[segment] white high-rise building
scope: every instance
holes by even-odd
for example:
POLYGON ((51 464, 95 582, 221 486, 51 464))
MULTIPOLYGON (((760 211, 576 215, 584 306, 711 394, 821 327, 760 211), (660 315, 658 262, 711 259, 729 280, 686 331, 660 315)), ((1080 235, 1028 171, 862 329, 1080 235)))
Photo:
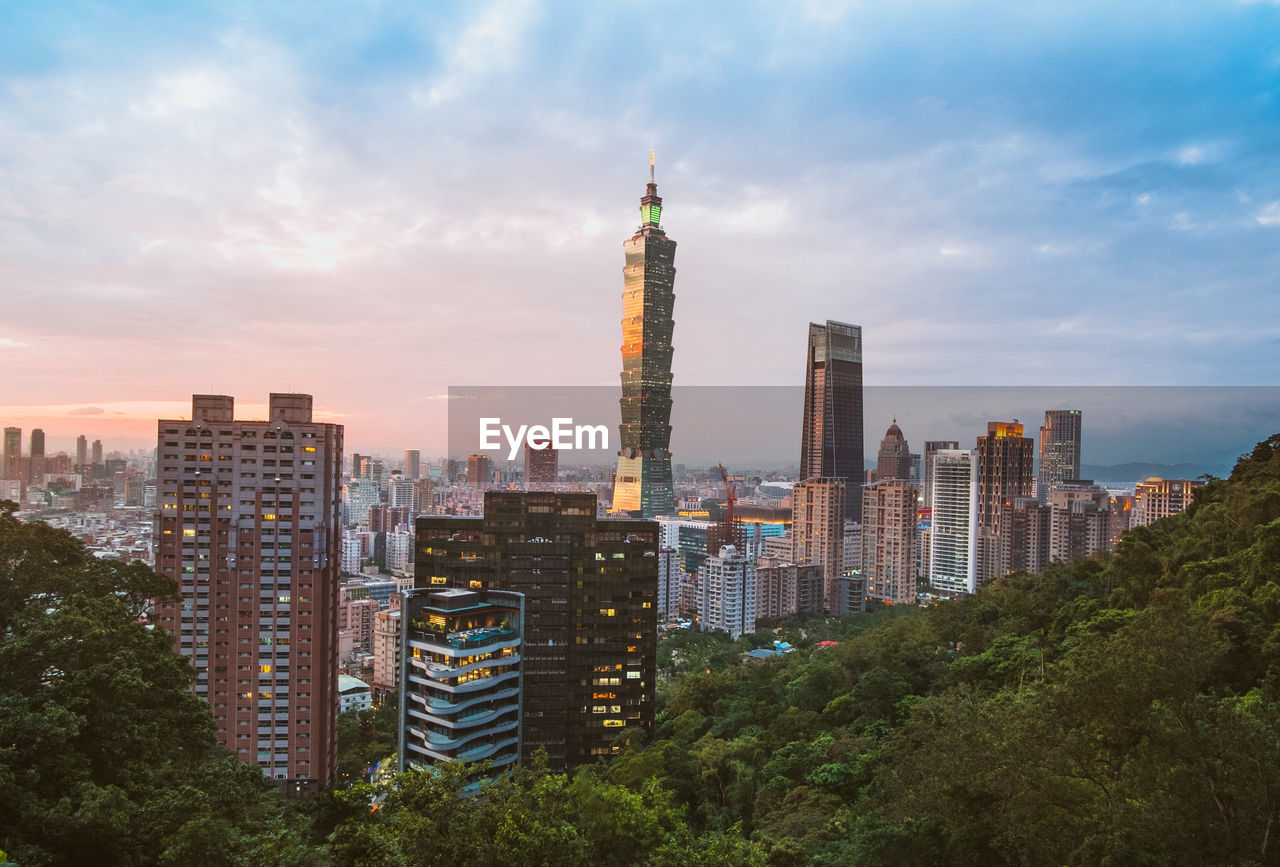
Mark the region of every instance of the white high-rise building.
POLYGON ((401 530, 386 533, 386 557, 385 561, 387 570, 407 570, 412 562, 412 556, 414 537, 410 532, 401 530))
POLYGON ((679 587, 682 574, 678 563, 676 550, 663 546, 658 552, 658 568, 659 566, 657 612, 660 617, 676 613, 679 607, 679 587))
POLYGON ((360 574, 363 557, 362 544, 360 538, 352 534, 348 533, 343 536, 341 543, 341 553, 340 568, 342 573, 356 575, 360 574))
POLYGON ((930 546, 929 583, 937 590, 948 593, 975 593, 977 588, 977 526, 978 456, 975 450, 943 449, 935 452, 929 472, 931 484, 932 516, 930 546))
POLYGON ((409 508, 411 514, 416 514, 415 505, 415 488, 413 479, 401 475, 394 472, 389 479, 387 491, 389 505, 394 508, 405 507, 409 508))
POLYGON ((352 526, 368 524, 370 507, 379 503, 381 499, 379 488, 377 482, 371 479, 353 478, 343 487, 348 507, 348 524, 352 526))
POLYGON ((741 553, 732 545, 722 546, 717 556, 709 556, 700 568, 701 596, 700 615, 703 630, 722 629, 735 639, 743 634, 755 631, 756 573, 755 561, 741 553))

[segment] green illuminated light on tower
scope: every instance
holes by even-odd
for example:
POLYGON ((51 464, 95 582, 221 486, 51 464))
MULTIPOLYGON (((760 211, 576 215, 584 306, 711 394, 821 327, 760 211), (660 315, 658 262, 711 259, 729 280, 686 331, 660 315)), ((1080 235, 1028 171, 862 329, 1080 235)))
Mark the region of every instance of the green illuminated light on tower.
POLYGON ((642 216, 643 222, 657 225, 660 221, 661 211, 661 205, 649 204, 647 205, 642 205, 642 216))

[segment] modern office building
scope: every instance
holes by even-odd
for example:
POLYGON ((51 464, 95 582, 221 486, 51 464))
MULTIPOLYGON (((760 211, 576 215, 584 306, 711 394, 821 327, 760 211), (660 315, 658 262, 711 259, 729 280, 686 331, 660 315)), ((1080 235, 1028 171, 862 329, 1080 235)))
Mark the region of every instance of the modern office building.
POLYGON ((1202 480, 1176 479, 1164 479, 1157 477, 1152 477, 1136 484, 1134 506, 1130 522, 1131 526, 1144 526, 1166 517, 1179 513, 1192 504, 1194 497, 1194 491, 1206 483, 1202 480))
POLYGON ((558 464, 558 450, 549 444, 543 449, 534 449, 526 439, 524 450, 524 491, 553 491, 557 490, 558 464))
POLYGON ((22 441, 22 429, 17 427, 4 427, 3 454, 3 465, 0 470, 5 479, 20 479, 24 476, 21 471, 22 441))
POLYGON ((84 469, 88 464, 88 442, 87 437, 83 435, 78 435, 76 443, 76 456, 75 463, 76 471, 83 473, 84 469))
POLYGON ((828 321, 823 325, 811 323, 809 329, 805 376, 805 389, 800 462, 800 481, 816 478, 838 478, 846 480, 844 517, 860 524, 861 497, 860 488, 864 478, 863 449, 862 335, 860 326, 828 321))
POLYGON ((101 440, 94 440, 91 445, 90 461, 92 466, 101 466, 103 463, 103 446, 101 440))
POLYGON ((706 557, 699 574, 701 598, 699 617, 703 631, 719 629, 728 633, 732 639, 755 631, 756 609, 756 561, 739 551, 732 544, 720 547, 717 554, 706 557))
POLYGON ((339 530, 343 427, 313 421, 311 395, 272 393, 267 420, 236 420, 232 396, 193 395, 191 418, 159 420, 155 567, 178 584, 179 599, 156 603, 157 624, 172 634, 176 650, 191 660, 196 672, 194 692, 210 704, 218 741, 245 763, 253 764, 291 793, 303 793, 331 782, 336 750, 339 530))
POLYGON ((797 564, 817 564, 823 568, 824 586, 829 611, 835 611, 836 580, 845 573, 844 552, 846 491, 848 484, 844 478, 811 478, 795 485, 793 492, 792 561, 797 564))
POLYGON ((1004 518, 1016 499, 1033 496, 1034 440, 1023 436, 1023 425, 1016 420, 1009 422, 993 421, 988 423, 988 434, 977 438, 978 474, 978 585, 1015 569, 1015 564, 1009 560, 1010 542, 1005 535, 1004 518))
POLYGON ((484 588, 468 589, 427 587, 405 591, 401 611, 399 771, 443 762, 488 760, 493 771, 516 763, 521 757, 523 643, 525 614, 522 594, 484 588))
POLYGON ((1064 481, 1080 479, 1081 473, 1082 421, 1081 410, 1046 410, 1044 423, 1039 430, 1039 462, 1037 478, 1037 495, 1042 502, 1046 502, 1054 489, 1064 481))
POLYGON ((884 481, 893 479, 910 481, 912 473, 912 456, 907 442, 895 418, 882 440, 878 450, 877 473, 877 481, 884 481))
POLYGON ((483 454, 470 454, 467 460, 467 486, 474 489, 481 490, 487 489, 491 483, 493 477, 490 458, 483 454))
POLYGON ((953 595, 977 592, 977 528, 979 456, 975 450, 941 449, 934 452, 931 471, 932 501, 930 560, 928 575, 929 582, 936 591, 953 595))
POLYGON ((674 284, 676 244, 660 226, 662 199, 658 196, 651 153, 650 179, 640 206, 642 223, 633 236, 623 243, 625 256, 623 301, 620 444, 611 512, 647 518, 675 513, 670 446, 671 430, 674 284))
POLYGON ((30 450, 27 468, 28 482, 38 486, 42 486, 45 472, 45 435, 42 429, 37 428, 32 430, 30 434, 30 450))
POLYGON ((543 747, 553 769, 562 770, 617 753, 620 735, 629 729, 652 730, 654 714, 659 543, 656 521, 596 517, 596 496, 590 493, 487 492, 483 517, 437 516, 417 518, 415 588, 499 589, 525 595, 523 749, 525 759, 543 747))
POLYGON ((404 453, 404 476, 411 481, 416 480, 420 477, 420 449, 406 449, 404 453))
POLYGON ((918 489, 907 480, 890 478, 862 489, 863 511, 861 557, 861 571, 867 597, 894 604, 914 604, 916 596, 916 513, 918 489))

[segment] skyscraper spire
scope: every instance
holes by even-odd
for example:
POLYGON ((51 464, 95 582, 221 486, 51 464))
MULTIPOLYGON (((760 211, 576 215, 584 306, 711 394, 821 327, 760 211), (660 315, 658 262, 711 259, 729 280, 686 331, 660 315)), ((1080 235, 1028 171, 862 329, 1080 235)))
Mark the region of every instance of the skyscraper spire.
POLYGON ((656 186, 655 175, 655 150, 651 149, 650 158, 650 177, 649 181, 650 185, 656 186))

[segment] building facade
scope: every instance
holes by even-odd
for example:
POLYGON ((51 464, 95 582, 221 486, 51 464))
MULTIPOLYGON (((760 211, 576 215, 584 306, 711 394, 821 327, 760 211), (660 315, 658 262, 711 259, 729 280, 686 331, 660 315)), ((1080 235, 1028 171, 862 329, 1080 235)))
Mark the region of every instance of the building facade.
POLYGON ((525 596, 524 757, 545 748, 551 768, 561 770, 615 754, 626 729, 652 730, 654 712, 658 575, 658 524, 643 519, 597 518, 594 493, 490 492, 485 495, 483 517, 431 516, 417 519, 415 588, 495 589, 521 593, 525 596))
POLYGON ((1065 481, 1081 479, 1082 419, 1081 410, 1046 410, 1045 420, 1039 431, 1039 463, 1037 477, 1037 497, 1045 503, 1054 489, 1065 481))
POLYGON ((894 604, 913 604, 916 597, 916 512, 918 489, 908 481, 890 477, 862 490, 863 504, 861 571, 867 597, 894 604))
POLYGON ((674 319, 673 321, 676 242, 668 237, 660 224, 663 200, 658 197, 651 154, 650 179, 641 202, 642 223, 633 236, 624 243, 625 262, 623 299, 620 445, 611 511, 647 518, 675 513, 670 446, 671 428, 670 424, 674 319))
POLYGON ((1012 571, 1016 566, 1009 558, 1011 544, 1004 521, 1015 500, 1033 495, 1034 440, 1023 436, 1023 425, 1016 420, 1009 422, 993 421, 988 423, 988 434, 977 438, 978 474, 978 585, 1012 571))
POLYGON ((193 691, 209 703, 219 743, 294 794, 331 782, 336 750, 339 528, 343 427, 313 421, 311 395, 272 393, 267 421, 235 420, 233 397, 217 395, 193 395, 192 418, 159 420, 156 530, 156 569, 177 582, 180 598, 156 603, 157 624, 174 636, 175 650, 190 659, 197 673, 193 691))
POLYGON ((1144 526, 1166 517, 1180 513, 1194 501, 1194 491, 1206 483, 1202 480, 1174 479, 1167 480, 1157 477, 1151 477, 1135 485, 1135 500, 1130 522, 1131 526, 1144 526))
POLYGON ((977 528, 979 456, 975 450, 941 449, 934 453, 931 471, 932 499, 930 558, 928 578, 930 584, 936 591, 950 595, 975 593, 977 589, 977 528))
POLYGON ((860 523, 861 498, 860 489, 864 477, 863 447, 862 331, 860 326, 828 321, 823 325, 811 323, 809 329, 805 375, 805 387, 799 479, 803 482, 811 478, 838 478, 846 480, 844 515, 848 520, 860 523))
POLYGON ((399 770, 457 761, 489 761, 494 770, 516 763, 521 756, 524 599, 520 594, 487 589, 457 589, 425 587, 406 591, 401 606, 401 640, 399 770))
POLYGON ((701 626, 703 630, 721 629, 734 639, 755 631, 756 611, 756 561, 737 550, 732 544, 721 547, 716 555, 709 556, 701 566, 700 581, 701 600, 700 609, 701 626))
POLYGON ((844 478, 811 478, 796 485, 793 490, 792 561, 797 564, 816 564, 822 567, 828 611, 836 610, 836 580, 844 574, 845 503, 848 484, 844 478))

